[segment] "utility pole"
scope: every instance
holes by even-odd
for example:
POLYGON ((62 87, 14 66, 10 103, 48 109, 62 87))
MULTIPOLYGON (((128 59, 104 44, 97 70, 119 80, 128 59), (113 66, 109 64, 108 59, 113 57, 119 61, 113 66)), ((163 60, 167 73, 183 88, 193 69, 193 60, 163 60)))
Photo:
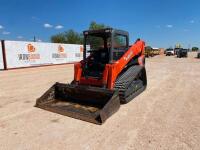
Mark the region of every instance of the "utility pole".
POLYGON ((33 41, 36 42, 36 38, 35 35, 33 41))

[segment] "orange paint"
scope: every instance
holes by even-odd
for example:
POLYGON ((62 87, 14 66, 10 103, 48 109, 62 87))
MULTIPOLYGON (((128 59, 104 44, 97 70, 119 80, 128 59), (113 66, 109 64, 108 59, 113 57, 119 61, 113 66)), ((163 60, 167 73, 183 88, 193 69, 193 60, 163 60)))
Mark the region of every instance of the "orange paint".
POLYGON ((36 48, 31 44, 28 44, 27 47, 29 53, 34 52, 35 52, 36 48))
POLYGON ((143 41, 137 41, 136 43, 132 45, 129 49, 119 60, 112 64, 106 64, 103 74, 102 80, 95 79, 82 77, 82 68, 80 68, 84 65, 84 61, 82 61, 79 63, 75 64, 74 79, 75 81, 79 82, 79 84, 89 85, 93 85, 100 86, 106 85, 107 88, 112 90, 114 86, 116 80, 118 76, 124 68, 133 57, 137 55, 141 55, 140 57, 139 64, 142 65, 142 59, 144 58, 145 42, 143 41))
POLYGON ((59 53, 63 53, 64 52, 64 48, 60 45, 58 47, 58 51, 59 53))

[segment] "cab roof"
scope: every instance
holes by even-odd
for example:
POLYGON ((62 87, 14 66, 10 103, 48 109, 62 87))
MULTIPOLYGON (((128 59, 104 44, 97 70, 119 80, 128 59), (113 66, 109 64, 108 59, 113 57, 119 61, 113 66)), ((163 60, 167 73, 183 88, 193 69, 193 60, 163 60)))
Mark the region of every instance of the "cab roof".
POLYGON ((128 32, 126 31, 121 30, 112 28, 102 28, 104 29, 91 30, 87 30, 83 31, 84 36, 85 35, 98 34, 114 33, 114 32, 118 34, 127 35, 128 35, 128 32))

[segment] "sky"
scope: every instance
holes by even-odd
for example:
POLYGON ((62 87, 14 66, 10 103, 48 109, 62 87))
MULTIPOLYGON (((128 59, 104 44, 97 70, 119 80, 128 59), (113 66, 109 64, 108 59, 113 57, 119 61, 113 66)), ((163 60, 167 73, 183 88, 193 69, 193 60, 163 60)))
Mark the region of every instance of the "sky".
POLYGON ((94 21, 98 23, 102 23, 111 27, 128 31, 130 36, 130 42, 133 43, 138 38, 142 39, 149 45, 153 47, 161 47, 165 48, 172 47, 177 43, 180 43, 183 47, 188 48, 194 46, 200 47, 200 0, 0 0, 0 39, 11 40, 15 40, 32 41, 34 36, 35 36, 38 41, 46 42, 50 42, 50 37, 55 34, 65 31, 69 29, 73 29, 78 32, 88 29, 90 22, 94 21))

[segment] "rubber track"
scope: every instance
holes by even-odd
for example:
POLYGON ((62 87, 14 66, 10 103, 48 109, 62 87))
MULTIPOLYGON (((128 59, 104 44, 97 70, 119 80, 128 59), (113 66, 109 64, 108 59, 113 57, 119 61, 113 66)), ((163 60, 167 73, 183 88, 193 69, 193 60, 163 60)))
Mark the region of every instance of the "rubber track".
POLYGON ((115 83, 115 87, 113 87, 117 90, 119 90, 119 95, 121 103, 127 103, 132 99, 142 92, 145 88, 142 80, 138 79, 138 77, 141 72, 143 68, 143 67, 136 65, 138 66, 131 66, 122 73, 117 79, 115 83))

